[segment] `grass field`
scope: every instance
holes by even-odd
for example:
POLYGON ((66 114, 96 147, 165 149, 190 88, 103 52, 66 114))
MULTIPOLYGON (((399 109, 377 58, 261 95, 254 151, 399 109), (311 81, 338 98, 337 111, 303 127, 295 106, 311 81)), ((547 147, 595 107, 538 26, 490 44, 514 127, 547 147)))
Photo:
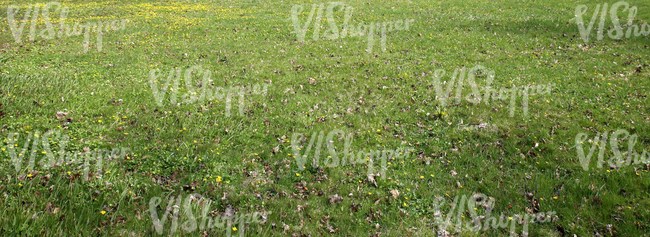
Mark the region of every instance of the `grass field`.
MULTIPOLYGON (((69 7, 65 25, 118 22, 102 34, 59 34, 61 9, 52 4, 47 23, 43 16, 24 18, 27 8, 44 1, 0 1, 0 236, 221 236, 521 236, 526 228, 529 236, 650 236, 650 161, 644 151, 649 145, 650 38, 644 34, 617 39, 597 36, 600 20, 596 20, 587 43, 583 40, 575 17, 578 6, 586 4, 585 26, 604 1, 518 0, 350 1, 328 13, 329 2, 182 0, 87 1, 60 0, 61 7, 69 7), (345 9, 353 9, 348 24, 378 24, 372 36, 343 36, 345 9), (466 224, 477 218, 487 228, 488 213, 511 222, 500 228, 467 229, 466 224), (546 213, 546 221, 529 221, 527 227, 508 216, 546 213), (382 36, 381 23, 400 21, 405 25, 382 36), (302 40, 298 36, 313 7, 322 3, 320 10, 316 10, 302 40), (25 26, 17 42, 10 18, 25 26), (644 156, 625 165, 611 157, 644 156), (300 26, 294 26, 292 11, 297 4, 304 6, 297 16, 300 26), (483 89, 491 86, 499 95, 492 99, 483 89), (607 136, 587 155, 602 133, 607 136), (204 216, 218 224, 208 229, 204 216), (524 87, 535 87, 535 93, 523 94, 524 87), (48 39, 48 23, 56 30, 48 39), (590 163, 581 162, 581 154, 592 159, 590 163), (339 31, 336 35, 331 23, 335 22, 339 31), (452 225, 440 225, 448 217, 452 225), (457 87, 464 74, 464 87, 457 87), (320 155, 318 167, 312 159, 320 155), (489 198, 471 199, 474 194, 489 198)), ((633 24, 650 23, 650 5, 647 1, 627 0, 628 5, 638 7, 633 24)), ((605 30, 614 29, 609 9, 603 17, 605 30)), ((619 7, 618 16, 626 25, 628 12, 619 7)))

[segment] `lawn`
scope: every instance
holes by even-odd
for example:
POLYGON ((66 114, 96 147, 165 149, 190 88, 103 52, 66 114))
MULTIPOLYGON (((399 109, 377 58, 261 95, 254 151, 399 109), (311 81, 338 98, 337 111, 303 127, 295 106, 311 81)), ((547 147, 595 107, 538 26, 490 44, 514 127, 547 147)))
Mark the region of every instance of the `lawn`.
POLYGON ((646 151, 650 143, 650 87, 650 25, 650 3, 641 0, 617 1, 509 0, 441 0, 312 2, 298 1, 146 0, 118 1, 62 0, 58 2, 0 0, 0 236, 496 236, 650 236, 650 156, 646 151), (636 15, 627 16, 633 6, 636 15))

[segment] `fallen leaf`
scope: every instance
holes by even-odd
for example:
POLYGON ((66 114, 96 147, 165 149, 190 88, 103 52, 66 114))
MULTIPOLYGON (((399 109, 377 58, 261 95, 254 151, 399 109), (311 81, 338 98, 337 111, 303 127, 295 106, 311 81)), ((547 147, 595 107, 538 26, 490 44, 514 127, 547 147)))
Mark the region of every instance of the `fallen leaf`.
POLYGON ((393 198, 397 199, 400 194, 401 193, 397 190, 391 190, 390 193, 392 194, 393 198))
POLYGON ((334 195, 329 197, 329 203, 332 204, 337 203, 343 200, 344 199, 337 194, 334 195))
POLYGON ((66 117, 67 117, 68 113, 67 112, 63 112, 59 111, 58 113, 57 111, 55 116, 57 120, 60 120, 66 117))
POLYGON ((371 183, 375 185, 375 187, 379 187, 378 186, 375 179, 374 178, 375 174, 370 174, 367 176, 367 180, 371 183))

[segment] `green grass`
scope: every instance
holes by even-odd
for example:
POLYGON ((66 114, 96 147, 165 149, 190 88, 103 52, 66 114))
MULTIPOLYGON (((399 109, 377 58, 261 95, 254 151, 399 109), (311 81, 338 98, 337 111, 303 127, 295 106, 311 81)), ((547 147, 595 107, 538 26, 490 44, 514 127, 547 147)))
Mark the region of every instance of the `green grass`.
MULTIPOLYGON (((532 192, 541 212, 556 211, 554 222, 529 224, 530 236, 648 236, 650 165, 597 169, 593 161, 588 171, 582 170, 575 147, 575 135, 585 132, 591 140, 599 132, 623 129, 639 136, 635 149, 640 152, 650 144, 648 121, 649 38, 642 36, 619 40, 607 38, 585 44, 573 19, 577 5, 586 4, 589 8, 585 16, 589 20, 598 1, 457 1, 347 1, 354 9, 352 23, 415 19, 409 29, 387 34, 387 51, 382 51, 377 38, 372 52, 366 52, 367 37, 312 40, 313 22, 302 44, 297 40, 290 14, 294 2, 278 1, 151 0, 90 2, 76 0, 59 2, 70 8, 68 22, 91 22, 129 19, 126 29, 104 34, 102 52, 97 52, 93 33, 88 54, 83 52, 83 35, 28 42, 29 22, 25 27, 21 44, 15 43, 6 19, 8 5, 21 5, 20 19, 29 1, 0 1, 0 136, 3 140, 0 157, 0 233, 4 236, 118 235, 155 236, 148 202, 157 196, 164 200, 158 208, 159 216, 169 197, 197 193, 212 200, 211 209, 220 214, 230 208, 241 214, 271 211, 266 223, 246 225, 245 236, 335 235, 340 236, 437 236, 433 209, 437 198, 447 198, 441 211, 445 216, 454 197, 482 193, 495 199, 494 213, 509 215, 528 213, 532 205, 526 194, 532 192), (352 152, 410 147, 415 151, 406 158, 392 161, 384 179, 377 178, 377 186, 367 180, 367 167, 363 164, 318 168, 308 165, 300 172, 292 155, 291 138, 295 132, 310 138, 314 131, 328 133, 336 128, 353 135, 352 152), (133 152, 106 162, 100 179, 96 171, 90 181, 83 181, 83 166, 74 163, 48 169, 41 166, 16 172, 7 148, 9 133, 22 134, 16 143, 22 148, 27 133, 43 132, 57 128, 71 137, 66 152, 127 147, 133 152), (225 99, 157 106, 148 80, 151 69, 185 68, 197 65, 212 72, 212 82, 207 88, 256 85, 268 85, 267 95, 246 95, 245 114, 240 115, 234 99, 231 117, 225 116, 225 99), (475 104, 463 99, 458 105, 450 97, 446 107, 439 104, 433 84, 434 70, 445 69, 447 82, 453 70, 481 65, 495 71, 494 89, 556 83, 551 94, 530 95, 528 116, 524 116, 519 98, 514 116, 509 117, 508 102, 499 100, 475 104), (344 200, 330 205, 329 197, 338 193, 344 200), (56 119, 57 111, 69 112, 67 117, 56 119), (390 190, 400 191, 396 200, 390 190)), ((225 235, 225 229, 184 232, 180 226, 187 218, 181 215, 176 236, 225 235)), ((650 5, 641 0, 629 0, 630 6, 638 6, 637 23, 650 20, 650 5)), ((456 236, 507 236, 509 232, 500 230, 462 231, 456 236)), ((303 2, 302 24, 314 2, 303 2)), ((337 12, 337 25, 342 26, 343 12, 337 12)), ((485 87, 485 78, 476 78, 479 88, 485 87)), ((335 141, 336 150, 343 148, 342 139, 335 141)), ((166 236, 172 227, 169 220, 164 227, 166 236)), ((466 84, 463 97, 472 91, 466 84)), ((613 156, 608 145, 605 158, 613 156)), ((38 160, 45 156, 38 147, 38 160)), ((591 35, 595 39, 598 21, 591 35)), ((51 151, 57 152, 56 138, 51 151)), ((46 27, 38 22, 38 32, 46 27)))

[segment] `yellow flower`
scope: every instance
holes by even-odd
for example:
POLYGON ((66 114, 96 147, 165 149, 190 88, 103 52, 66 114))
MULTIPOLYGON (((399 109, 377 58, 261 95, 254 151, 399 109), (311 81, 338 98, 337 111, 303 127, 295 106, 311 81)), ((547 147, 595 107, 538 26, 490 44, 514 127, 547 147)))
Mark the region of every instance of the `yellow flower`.
POLYGON ((233 231, 237 231, 237 228, 235 227, 232 228, 233 231))
POLYGON ((216 180, 217 182, 221 182, 222 181, 222 177, 221 176, 217 176, 216 180))
POLYGON ((100 120, 97 121, 100 123, 102 123, 102 121, 100 120))
POLYGON ((296 173, 296 176, 300 176, 300 174, 298 173, 296 173))
POLYGON ((554 200, 557 200, 559 198, 556 196, 552 198, 556 199, 554 200))
POLYGON ((101 211, 101 213, 103 216, 106 212, 107 211, 101 211))

